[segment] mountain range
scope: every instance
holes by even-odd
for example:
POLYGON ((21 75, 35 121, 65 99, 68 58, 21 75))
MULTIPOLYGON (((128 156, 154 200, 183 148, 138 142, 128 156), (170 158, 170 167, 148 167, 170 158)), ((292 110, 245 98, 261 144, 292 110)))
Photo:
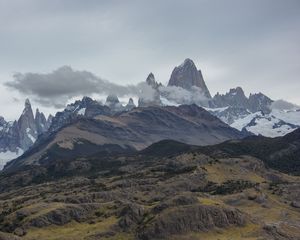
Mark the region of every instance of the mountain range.
POLYGON ((41 134, 47 131, 51 125, 52 117, 51 115, 46 119, 45 115, 37 109, 36 110, 35 116, 34 116, 31 105, 28 99, 25 102, 25 106, 23 111, 21 115, 18 120, 12 122, 8 122, 2 117, 0 117, 0 151, 1 169, 6 161, 14 158, 26 151, 30 147, 31 147, 38 137, 41 134))
POLYGON ((117 95, 111 94, 107 97, 106 102, 102 103, 87 97, 68 105, 62 112, 58 112, 55 117, 49 116, 47 120, 44 115, 37 110, 34 117, 29 100, 26 100, 24 111, 18 120, 13 122, 6 122, 4 118, 0 117, 0 132, 1 136, 0 141, 0 158, 3 166, 6 161, 14 158, 20 155, 31 147, 40 134, 50 134, 71 123, 79 118, 92 118, 98 115, 112 116, 112 115, 130 111, 136 107, 153 107, 174 106, 196 104, 203 107, 212 114, 220 119, 225 123, 238 130, 244 133, 267 136, 271 137, 282 136, 296 129, 300 126, 300 111, 298 106, 289 104, 283 101, 274 101, 262 93, 250 94, 248 98, 241 87, 233 88, 229 90, 226 94, 216 94, 213 98, 204 80, 201 70, 197 69, 194 63, 191 59, 186 59, 182 64, 174 68, 172 72, 167 86, 157 82, 153 73, 150 73, 146 79, 146 83, 154 92, 152 99, 146 99, 140 97, 136 106, 132 98, 128 98, 128 102, 125 106, 120 102, 117 95))
POLYGON ((6 164, 0 174, 0 239, 11 240, 61 239, 66 240, 128 239, 137 240, 164 239, 186 240, 211 239, 235 239, 298 240, 300 235, 300 146, 299 107, 284 101, 274 101, 261 93, 246 95, 241 87, 230 89, 228 93, 211 96, 202 74, 191 59, 187 59, 173 70, 167 87, 156 81, 153 72, 147 76, 146 85, 153 98, 141 95, 136 106, 130 95, 127 104, 122 104, 116 94, 109 94, 103 103, 86 96, 66 106, 63 110, 47 118, 38 109, 34 115, 29 100, 25 100, 25 109, 16 122, 7 122, 1 117, 1 152, 5 153, 24 153, 6 164))
POLYGON ((98 105, 97 107, 93 105, 93 100, 86 97, 81 101, 77 101, 77 106, 82 106, 73 108, 78 112, 76 116, 72 110, 72 117, 67 117, 66 109, 62 114, 58 113, 52 120, 52 124, 48 132, 41 136, 38 140, 27 152, 17 159, 10 162, 5 166, 5 170, 13 169, 22 166, 34 163, 38 165, 46 162, 53 163, 61 158, 71 158, 74 156, 88 156, 97 152, 108 153, 112 151, 127 152, 141 150, 156 142, 167 139, 170 139, 196 145, 206 145, 219 143, 231 139, 239 139, 248 136, 229 126, 202 108, 195 105, 182 105, 178 107, 170 106, 161 107, 157 106, 135 108, 130 111, 115 114, 111 114, 106 106, 98 105), (90 105, 82 104, 87 102, 91 103, 94 109, 90 112, 90 105), (66 120, 68 122, 61 127, 61 119, 66 120), (81 115, 83 108, 85 111, 84 115, 81 115), (51 154, 55 151, 55 155, 51 154))

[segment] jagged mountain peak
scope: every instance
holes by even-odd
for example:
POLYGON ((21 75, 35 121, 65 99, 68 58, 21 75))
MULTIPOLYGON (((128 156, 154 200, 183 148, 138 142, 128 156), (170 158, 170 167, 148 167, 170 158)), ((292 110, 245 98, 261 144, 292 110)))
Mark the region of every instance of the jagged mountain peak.
POLYGON ((31 108, 31 104, 29 99, 27 98, 26 97, 25 103, 25 107, 29 107, 30 106, 31 108))
POLYGON ((125 108, 128 112, 129 111, 134 108, 136 107, 136 106, 132 98, 131 97, 128 101, 128 102, 125 108))
POLYGON ((213 101, 214 105, 217 107, 228 107, 243 108, 247 109, 248 107, 248 100, 244 93, 243 89, 240 87, 235 87, 237 88, 232 88, 225 94, 220 94, 218 93, 214 96, 213 101))
POLYGON ((106 105, 115 104, 119 103, 120 102, 117 96, 118 95, 112 94, 111 94, 107 96, 106 101, 106 105))
POLYGON ((37 133, 37 135, 39 135, 48 130, 49 126, 48 127, 48 123, 45 116, 42 112, 41 113, 37 107, 35 117, 35 121, 37 133))
POLYGON ((134 104, 134 102, 132 98, 129 98, 128 104, 129 103, 130 104, 134 104))
POLYGON ((169 81, 168 86, 175 86, 180 87, 187 90, 191 90, 194 86, 200 89, 203 93, 206 98, 211 99, 211 96, 209 91, 204 81, 201 71, 197 69, 197 68, 194 63, 191 59, 187 58, 182 64, 174 68, 174 70, 173 70, 169 81))
POLYGON ((5 117, 0 116, 0 126, 2 126, 7 123, 5 119, 3 118, 5 117))
POLYGON ((244 92, 242 88, 238 86, 239 87, 233 88, 232 88, 229 90, 229 94, 235 94, 244 95, 245 96, 244 92))
POLYGON ((84 96, 81 101, 82 103, 86 104, 90 104, 94 102, 95 101, 91 98, 87 96, 84 96))
POLYGON ((13 122, 6 122, 5 119, 0 117, 0 145, 1 161, 0 168, 2 168, 4 163, 12 159, 17 157, 25 151, 31 147, 36 140, 39 135, 47 131, 52 121, 47 121, 43 113, 36 109, 34 116, 29 98, 28 100, 27 98, 24 103, 24 108, 22 113, 18 119, 13 122))
MULTIPOLYGON (((151 72, 150 72, 147 78, 148 79, 155 79, 154 74, 151 72)), ((146 81, 147 81, 147 80, 146 79, 146 81)))
POLYGON ((124 106, 123 106, 119 100, 119 99, 116 94, 111 94, 109 95, 108 95, 106 100, 105 105, 109 107, 113 112, 118 112, 126 110, 124 106))
POLYGON ((51 114, 49 114, 47 120, 47 121, 51 121, 52 120, 54 116, 51 114))
POLYGON ((132 98, 131 97, 128 101, 127 105, 135 106, 134 102, 132 98))
POLYGON ((259 93, 251 94, 250 93, 249 100, 249 109, 253 112, 262 111, 266 113, 270 113, 271 110, 271 106, 273 102, 274 101, 262 93, 260 91, 259 93))
POLYGON ((161 85, 162 87, 162 84, 157 82, 153 73, 151 72, 146 79, 146 83, 154 89, 157 90, 161 85))
POLYGON ((27 111, 30 115, 32 112, 32 116, 33 114, 30 101, 28 98, 25 100, 23 114, 27 113, 27 111))
POLYGON ((194 62, 192 62, 194 61, 189 58, 186 58, 184 61, 179 67, 183 67, 187 66, 196 67, 194 62))

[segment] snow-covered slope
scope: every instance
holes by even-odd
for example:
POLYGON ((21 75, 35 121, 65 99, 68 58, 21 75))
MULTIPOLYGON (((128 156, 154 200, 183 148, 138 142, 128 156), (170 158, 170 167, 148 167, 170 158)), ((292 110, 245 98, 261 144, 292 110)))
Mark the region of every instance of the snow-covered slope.
POLYGON ((300 111, 286 111, 272 110, 271 114, 265 114, 262 112, 258 112, 250 114, 245 117, 235 120, 230 126, 240 130, 246 130, 256 135, 261 135, 269 137, 273 137, 282 136, 295 130, 300 126, 300 111))
POLYGON ((293 124, 298 125, 300 126, 300 109, 296 110, 283 110, 273 109, 271 114, 277 118, 289 123, 293 124))

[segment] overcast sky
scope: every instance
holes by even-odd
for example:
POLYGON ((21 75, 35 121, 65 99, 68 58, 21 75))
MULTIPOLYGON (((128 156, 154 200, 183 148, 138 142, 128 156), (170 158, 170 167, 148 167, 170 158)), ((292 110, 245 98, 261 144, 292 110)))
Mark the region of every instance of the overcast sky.
MULTIPOLYGON (((247 94, 261 91, 273 99, 284 99, 300 105, 300 0, 294 0, 179 0, 153 0, 149 1, 137 0, 104 1, 92 0, 0 0, 0 115, 12 120, 22 111, 24 98, 31 93, 24 91, 24 95, 7 87, 7 83, 16 84, 18 77, 28 73, 39 73, 25 76, 44 76, 66 65, 71 66, 74 71, 89 71, 80 74, 93 74, 93 83, 107 80, 115 84, 127 85, 144 81, 149 72, 153 72, 157 80, 166 84, 174 67, 180 64, 187 57, 193 59, 202 72, 208 87, 213 95, 218 91, 224 93, 235 86, 241 86, 247 94)), ((48 113, 55 110, 53 105, 44 103, 49 99, 32 102, 33 107, 38 107, 48 113)), ((89 93, 86 89, 81 92, 77 89, 79 95, 89 93)), ((51 81, 50 77, 43 81, 51 81)))

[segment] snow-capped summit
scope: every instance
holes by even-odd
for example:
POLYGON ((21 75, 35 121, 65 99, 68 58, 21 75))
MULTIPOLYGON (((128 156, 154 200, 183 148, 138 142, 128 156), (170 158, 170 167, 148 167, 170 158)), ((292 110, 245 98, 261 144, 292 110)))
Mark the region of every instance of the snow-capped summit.
POLYGON ((247 131, 252 133, 256 135, 261 135, 269 137, 273 137, 282 136, 287 134, 293 131, 298 128, 300 124, 300 120, 298 123, 299 125, 297 125, 290 123, 283 121, 285 120, 280 119, 279 115, 275 116, 271 113, 267 114, 262 111, 261 111, 254 113, 250 114, 243 118, 241 118, 235 121, 232 125, 230 126, 242 131, 247 131))
POLYGON ((194 87, 200 88, 206 98, 210 99, 211 97, 210 93, 204 81, 201 71, 197 69, 197 68, 194 63, 191 59, 187 58, 182 64, 174 68, 169 81, 168 86, 175 86, 180 87, 184 89, 191 90, 193 86, 194 87))

